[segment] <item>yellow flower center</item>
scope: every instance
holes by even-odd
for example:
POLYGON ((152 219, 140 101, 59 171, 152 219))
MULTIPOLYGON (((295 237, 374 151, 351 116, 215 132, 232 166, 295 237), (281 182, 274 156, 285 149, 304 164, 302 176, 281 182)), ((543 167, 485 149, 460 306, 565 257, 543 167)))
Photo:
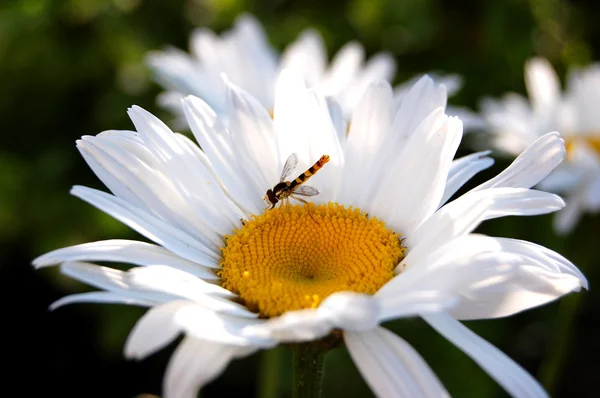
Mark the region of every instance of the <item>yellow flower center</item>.
POLYGON ((600 135, 595 135, 568 137, 565 138, 565 145, 567 153, 567 160, 573 157, 573 153, 577 146, 584 144, 593 150, 600 158, 600 135))
POLYGON ((349 208, 333 203, 317 205, 293 205, 279 207, 254 217, 241 228, 226 237, 226 244, 222 251, 220 276, 224 287, 237 294, 248 308, 266 318, 278 316, 288 311, 317 307, 323 299, 335 292, 346 291, 373 294, 393 277, 393 270, 406 254, 406 250, 401 244, 400 235, 387 228, 383 222, 369 217, 358 209, 349 208))

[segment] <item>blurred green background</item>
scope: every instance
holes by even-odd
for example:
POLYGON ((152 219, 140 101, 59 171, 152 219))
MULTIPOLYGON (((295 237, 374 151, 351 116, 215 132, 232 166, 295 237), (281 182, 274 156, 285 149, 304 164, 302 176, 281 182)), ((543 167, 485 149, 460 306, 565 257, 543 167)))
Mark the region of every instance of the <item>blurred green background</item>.
MULTIPOLYGON (((153 83, 142 61, 147 51, 171 45, 187 50, 188 36, 195 26, 207 26, 218 31, 228 28, 239 12, 251 12, 264 24, 273 45, 280 50, 304 28, 314 26, 324 35, 330 54, 348 40, 357 39, 365 45, 369 54, 385 49, 396 56, 398 63, 397 84, 423 71, 439 70, 464 75, 464 88, 451 100, 451 104, 475 107, 480 96, 524 91, 523 62, 532 55, 546 56, 563 76, 569 65, 585 65, 600 56, 600 1, 520 0, 365 0, 343 1, 301 0, 182 0, 162 1, 122 0, 3 0, 0 4, 0 123, 3 140, 0 149, 0 276, 3 311, 1 324, 2 358, 9 371, 3 371, 2 396, 129 397, 141 394, 160 394, 162 375, 175 344, 142 362, 128 362, 121 356, 126 335, 144 310, 118 305, 78 304, 51 312, 46 307, 61 296, 89 288, 59 275, 57 268, 34 271, 29 262, 38 255, 62 246, 109 238, 136 238, 135 233, 67 193, 74 183, 104 189, 75 150, 75 139, 104 130, 133 128, 126 115, 126 107, 137 103, 168 121, 172 117, 154 104, 159 87, 153 83)), ((551 230, 551 216, 528 218, 508 218, 487 222, 479 231, 493 235, 524 238, 554 248, 585 270, 592 290, 507 319, 467 323, 473 329, 542 380, 554 396, 600 397, 600 307, 596 284, 600 262, 597 254, 600 217, 587 216, 570 238, 560 240, 551 230)), ((402 335, 423 355, 453 396, 501 397, 506 395, 478 366, 419 320, 391 322, 387 326, 402 335)), ((282 397, 290 396, 290 354, 282 347, 273 353, 278 361, 270 372, 261 371, 261 354, 233 362, 222 376, 204 389, 201 396, 264 396, 267 389, 282 397)), ((343 348, 328 354, 325 372, 324 396, 362 397, 371 395, 343 348)), ((478 179, 489 178, 509 163, 501 159, 478 179)), ((460 154, 468 153, 468 138, 460 154)))

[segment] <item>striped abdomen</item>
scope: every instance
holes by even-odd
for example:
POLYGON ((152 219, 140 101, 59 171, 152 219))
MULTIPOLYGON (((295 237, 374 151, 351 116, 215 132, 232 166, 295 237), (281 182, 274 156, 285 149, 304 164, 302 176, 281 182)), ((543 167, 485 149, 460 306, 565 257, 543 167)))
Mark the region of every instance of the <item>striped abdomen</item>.
POLYGON ((317 162, 306 171, 300 175, 294 180, 291 182, 289 188, 292 189, 297 186, 303 183, 307 180, 325 165, 331 158, 327 155, 323 155, 317 162))

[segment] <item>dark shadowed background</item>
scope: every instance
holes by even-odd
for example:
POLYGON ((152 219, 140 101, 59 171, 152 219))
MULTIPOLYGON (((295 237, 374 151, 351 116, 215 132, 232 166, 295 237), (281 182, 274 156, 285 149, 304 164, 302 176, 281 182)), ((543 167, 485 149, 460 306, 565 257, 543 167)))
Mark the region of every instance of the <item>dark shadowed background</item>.
MULTIPOLYGON (((2 373, 1 396, 130 397, 145 394, 160 394, 162 375, 174 345, 141 362, 129 362, 122 357, 123 342, 143 310, 119 305, 76 304, 51 312, 46 308, 57 298, 89 288, 60 275, 57 268, 34 271, 29 262, 36 256, 59 247, 101 239, 138 237, 132 231, 67 193, 74 183, 104 189, 79 155, 73 144, 78 137, 110 129, 132 129, 125 109, 135 103, 168 120, 170 116, 154 104, 159 88, 151 79, 142 61, 147 51, 171 45, 187 50, 189 34, 195 26, 207 26, 221 32, 242 11, 252 12, 263 23, 274 47, 281 49, 303 29, 312 25, 322 33, 331 54, 348 40, 357 39, 365 45, 369 54, 385 49, 395 55, 398 62, 397 83, 425 71, 438 70, 464 75, 464 88, 451 100, 451 104, 475 107, 480 96, 524 91, 522 71, 524 60, 533 55, 547 56, 562 77, 569 65, 584 65, 600 57, 600 1, 520 0, 365 0, 343 1, 302 0, 183 0, 161 1, 123 0, 4 0, 0 2, 0 202, 0 282, 2 363, 7 367, 2 373)), ((551 216, 501 219, 487 222, 479 232, 527 239, 549 247, 568 257, 586 273, 592 290, 507 319, 473 322, 466 324, 508 354, 543 382, 553 396, 600 397, 600 298, 597 288, 600 217, 586 217, 569 239, 558 238, 551 230, 551 216)), ((418 319, 386 324, 410 342, 424 356, 453 396, 500 397, 506 394, 473 362, 418 319)), ((281 364, 271 371, 261 371, 261 353, 232 363, 221 377, 204 389, 201 396, 264 396, 260 387, 279 385, 278 396, 290 396, 291 370, 289 353, 281 347, 277 353, 281 364)), ((343 348, 328 354, 325 372, 324 397, 363 397, 371 394, 343 348)), ((478 179, 489 178, 509 163, 501 159, 478 179)), ((459 153, 469 152, 468 137, 459 153)))

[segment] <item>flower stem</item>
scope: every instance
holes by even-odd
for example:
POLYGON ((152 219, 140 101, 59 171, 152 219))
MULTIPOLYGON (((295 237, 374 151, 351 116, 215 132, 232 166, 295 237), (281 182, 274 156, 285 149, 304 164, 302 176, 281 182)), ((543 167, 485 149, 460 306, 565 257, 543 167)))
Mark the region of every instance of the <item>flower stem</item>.
POLYGON ((549 394, 554 395, 569 352, 573 333, 574 322, 578 314, 580 303, 583 302, 581 293, 575 293, 570 296, 562 299, 559 305, 558 314, 556 318, 555 333, 552 344, 552 351, 542 363, 539 372, 539 379, 549 394))
POLYGON ((321 397, 323 369, 324 356, 328 348, 324 346, 320 341, 315 342, 294 344, 292 347, 293 351, 293 361, 294 365, 293 374, 293 398, 317 398, 321 397))
MULTIPOLYGON (((544 387, 551 396, 555 394, 571 347, 576 320, 582 305, 585 299, 585 293, 578 292, 562 299, 561 300, 558 307, 558 313, 556 318, 555 325, 552 329, 555 332, 550 345, 549 353, 543 361, 540 366, 538 377, 544 387)), ((573 261, 578 267, 582 273, 587 274, 588 266, 593 260, 593 252, 585 249, 587 244, 590 248, 593 243, 589 241, 586 237, 579 236, 573 233, 567 243, 568 244, 567 257, 573 261)))
POLYGON ((263 351, 261 354, 259 374, 260 380, 258 394, 258 398, 276 398, 280 396, 279 388, 281 361, 281 351, 282 347, 276 347, 272 349, 263 351))

